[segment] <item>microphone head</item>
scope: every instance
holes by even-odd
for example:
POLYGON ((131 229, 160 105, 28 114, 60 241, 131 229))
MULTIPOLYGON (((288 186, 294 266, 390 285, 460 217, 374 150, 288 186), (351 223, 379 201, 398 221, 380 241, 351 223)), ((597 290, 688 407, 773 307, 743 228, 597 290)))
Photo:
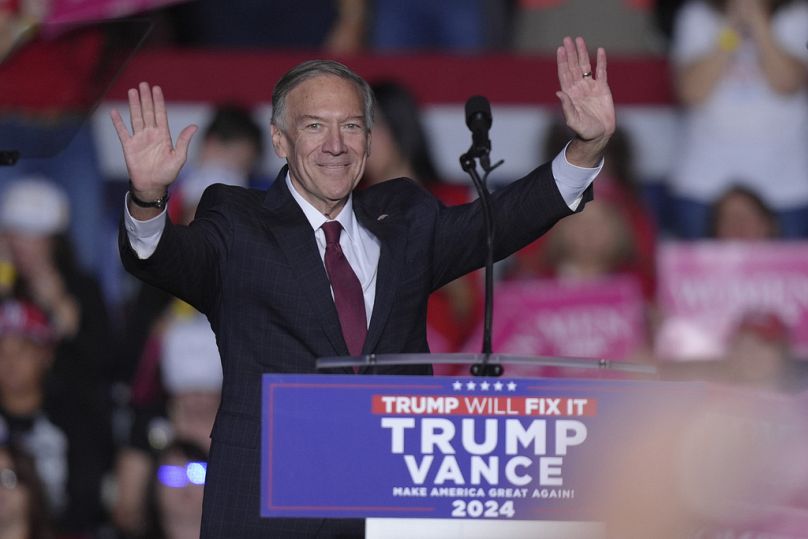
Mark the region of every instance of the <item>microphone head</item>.
POLYGON ((492 117, 490 103, 486 97, 477 95, 469 98, 465 105, 466 123, 468 127, 472 129, 478 126, 481 121, 483 123, 482 127, 486 129, 490 128, 492 123, 492 117))

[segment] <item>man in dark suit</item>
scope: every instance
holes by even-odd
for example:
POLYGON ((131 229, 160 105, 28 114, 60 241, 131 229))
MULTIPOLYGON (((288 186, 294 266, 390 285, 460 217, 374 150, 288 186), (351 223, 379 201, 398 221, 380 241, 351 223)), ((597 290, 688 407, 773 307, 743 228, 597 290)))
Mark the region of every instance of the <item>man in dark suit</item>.
MULTIPOLYGON (((276 153, 288 162, 268 192, 216 185, 205 191, 193 223, 188 227, 171 224, 163 211, 167 190, 184 162, 194 126, 185 127, 173 146, 161 90, 144 83, 129 92, 132 135, 116 110, 111 114, 124 149, 131 182, 119 241, 125 267, 139 278, 175 294, 206 314, 217 337, 224 373, 222 400, 213 431, 203 516, 203 537, 352 537, 363 535, 361 520, 259 519, 259 451, 261 374, 268 372, 312 373, 317 357, 366 353, 427 353, 426 316, 428 294, 453 279, 483 265, 485 257, 484 227, 480 207, 476 203, 447 208, 409 179, 395 179, 355 193, 370 147, 374 99, 365 81, 337 62, 317 61, 297 65, 279 81, 273 93, 272 140, 276 153)), ((606 53, 599 49, 594 76, 583 39, 567 39, 558 51, 559 96, 567 123, 577 135, 558 157, 493 195, 498 260, 536 239, 557 220, 581 208, 591 196, 590 184, 599 170, 603 150, 614 129, 614 109, 606 78, 606 53)), ((428 375, 428 367, 399 367, 372 372, 428 375)))

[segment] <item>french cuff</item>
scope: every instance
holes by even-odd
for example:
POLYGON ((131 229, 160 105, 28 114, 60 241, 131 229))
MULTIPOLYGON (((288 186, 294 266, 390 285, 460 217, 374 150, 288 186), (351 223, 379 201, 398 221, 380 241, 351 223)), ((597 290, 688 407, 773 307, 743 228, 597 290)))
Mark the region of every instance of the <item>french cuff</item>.
POLYGON ((141 260, 149 258, 155 252, 163 232, 166 221, 166 210, 164 210, 158 215, 148 220, 142 221, 135 219, 128 210, 128 201, 129 193, 127 192, 125 196, 124 211, 124 222, 129 242, 132 248, 141 260))
POLYGON ((554 159, 551 164, 552 172, 561 195, 564 200, 572 211, 576 211, 586 190, 600 172, 605 161, 602 159, 596 168, 589 168, 579 167, 568 162, 566 158, 566 150, 569 142, 564 148, 554 159))

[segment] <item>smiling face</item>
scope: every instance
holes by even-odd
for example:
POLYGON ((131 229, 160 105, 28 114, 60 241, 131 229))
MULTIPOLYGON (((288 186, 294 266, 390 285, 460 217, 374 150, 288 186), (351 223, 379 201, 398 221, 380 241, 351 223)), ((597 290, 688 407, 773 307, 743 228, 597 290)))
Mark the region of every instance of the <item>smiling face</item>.
POLYGON ((279 125, 272 125, 272 141, 277 155, 288 162, 293 187, 310 203, 321 212, 330 217, 336 216, 345 204, 349 195, 362 176, 369 151, 370 135, 363 116, 363 102, 358 88, 353 82, 334 75, 317 75, 302 82, 291 90, 286 99, 286 111, 279 125))

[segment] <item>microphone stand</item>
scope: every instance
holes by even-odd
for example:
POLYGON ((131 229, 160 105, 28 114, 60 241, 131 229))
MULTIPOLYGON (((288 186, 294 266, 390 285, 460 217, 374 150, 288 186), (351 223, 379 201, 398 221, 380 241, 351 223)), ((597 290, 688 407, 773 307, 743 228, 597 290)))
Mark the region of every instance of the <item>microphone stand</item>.
POLYGON ((489 156, 490 148, 485 145, 472 145, 469 150, 460 157, 461 168, 469 175, 477 191, 482 206, 484 218, 486 235, 485 289, 484 310, 484 325, 483 334, 482 359, 471 366, 470 373, 474 376, 501 376, 503 370, 501 364, 490 364, 492 349, 493 288, 494 238, 494 228, 490 198, 490 194, 487 187, 487 180, 489 173, 502 164, 505 160, 501 160, 491 166, 489 156), (484 175, 481 179, 477 170, 477 159, 479 159, 484 175))

